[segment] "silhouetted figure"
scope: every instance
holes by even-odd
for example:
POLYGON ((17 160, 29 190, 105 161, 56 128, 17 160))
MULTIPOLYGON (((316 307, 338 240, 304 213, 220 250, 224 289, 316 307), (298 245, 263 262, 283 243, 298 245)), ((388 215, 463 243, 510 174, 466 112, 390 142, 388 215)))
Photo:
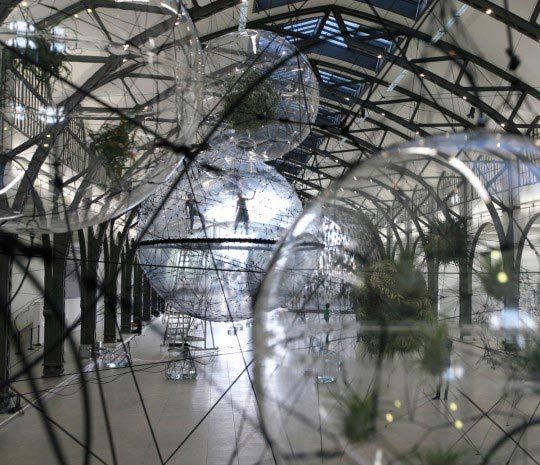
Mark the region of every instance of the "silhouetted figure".
POLYGON ((237 194, 236 215, 234 229, 235 233, 239 224, 243 222, 246 234, 248 233, 249 221, 249 215, 246 202, 253 199, 255 194, 250 198, 243 197, 243 196, 240 192, 237 194))
POLYGON ((142 321, 139 317, 135 317, 134 321, 135 325, 135 329, 130 332, 137 334, 139 334, 139 336, 142 332, 142 321))
MULTIPOLYGON (((326 303, 323 313, 323 317, 325 321, 325 322, 329 323, 330 317, 330 304, 328 303, 326 303)), ((326 335, 326 344, 328 347, 330 340, 329 342, 329 338, 330 332, 327 332, 326 335)))
POLYGON ((323 312, 324 321, 329 322, 330 316, 330 304, 328 303, 326 303, 325 308, 323 312))
POLYGON ((450 375, 449 370, 451 366, 451 353, 453 345, 453 342, 448 336, 445 341, 445 349, 444 356, 445 354, 444 363, 444 369, 439 376, 438 384, 436 393, 433 399, 436 400, 440 399, 443 381, 443 377, 445 383, 444 396, 444 400, 448 400, 448 395, 450 383, 450 375))
POLYGON ((205 228, 205 220, 203 214, 201 213, 197 203, 194 198, 193 194, 189 193, 187 199, 185 203, 185 209, 190 219, 190 227, 189 231, 190 235, 193 231, 194 221, 195 216, 198 216, 201 222, 203 229, 205 228))

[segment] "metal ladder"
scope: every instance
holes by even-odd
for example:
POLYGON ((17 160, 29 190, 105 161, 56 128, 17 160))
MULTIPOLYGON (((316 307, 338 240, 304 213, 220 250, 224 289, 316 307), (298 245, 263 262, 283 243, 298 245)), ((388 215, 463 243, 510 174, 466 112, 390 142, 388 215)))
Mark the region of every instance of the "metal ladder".
POLYGON ((192 319, 189 315, 170 309, 167 313, 167 318, 164 336, 163 345, 171 347, 181 347, 187 345, 188 335, 192 325, 192 319))

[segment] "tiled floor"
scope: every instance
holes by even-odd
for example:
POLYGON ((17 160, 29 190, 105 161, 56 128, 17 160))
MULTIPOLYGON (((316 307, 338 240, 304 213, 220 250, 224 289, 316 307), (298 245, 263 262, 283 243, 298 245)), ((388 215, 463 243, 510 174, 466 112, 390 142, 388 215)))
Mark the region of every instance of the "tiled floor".
MULTIPOLYGON (((135 374, 126 368, 101 371, 101 381, 112 438, 108 438, 106 421, 95 371, 86 374, 90 416, 84 411, 84 389, 78 378, 72 378, 63 389, 45 401, 49 416, 58 426, 53 428, 67 465, 85 464, 83 443, 95 454, 88 463, 143 465, 166 464, 184 465, 275 464, 274 460, 261 433, 257 407, 245 366, 253 357, 250 329, 246 328, 236 336, 227 334, 227 325, 213 325, 219 352, 194 352, 197 361, 198 379, 174 382, 166 379, 165 372, 169 353, 161 344, 164 326, 160 319, 155 319, 130 345, 135 374), (85 419, 89 419, 91 436, 86 437, 85 419)), ((402 359, 386 362, 383 374, 381 414, 391 413, 396 421, 380 427, 380 437, 396 447, 407 446, 419 440, 430 446, 464 445, 478 453, 470 463, 478 463, 491 444, 507 430, 535 415, 539 404, 538 393, 530 392, 518 397, 504 390, 507 385, 503 371, 489 369, 481 362, 481 347, 474 344, 455 342, 455 362, 464 368, 466 375, 461 381, 452 383, 448 402, 432 400, 434 381, 429 378, 416 383, 411 365, 405 365, 402 359), (463 421, 463 428, 447 427, 458 419, 463 421), (403 405, 399 408, 386 400, 401 399, 403 405), (455 402, 456 411, 451 411, 450 402, 455 402), (409 378, 409 390, 403 381, 409 378)), ((282 397, 283 407, 289 404, 304 418, 313 419, 312 425, 280 414, 266 416, 266 426, 282 451, 319 451, 323 443, 318 431, 321 413, 326 409, 330 420, 322 423, 330 425, 333 394, 340 384, 316 385, 312 375, 306 375, 297 362, 292 365, 285 364, 278 370, 272 367, 265 390, 282 397)), ((58 463, 49 434, 37 410, 29 408, 26 413, 0 428, 0 465, 53 465, 58 463)), ((511 442, 500 452, 505 459, 490 464, 502 464, 514 456, 512 464, 533 465, 540 456, 539 428, 535 427, 525 436, 515 437, 531 456, 527 458, 517 443, 511 442)), ((377 442, 368 442, 358 447, 344 446, 358 459, 355 463, 377 463, 377 442)), ((370 382, 372 367, 367 363, 357 365, 356 387, 361 388, 370 382)), ((303 465, 313 463, 354 463, 342 457, 334 461, 314 456, 291 462, 303 465)), ((343 357, 343 370, 351 380, 356 376, 343 357)))
MULTIPOLYGON (((205 352, 196 352, 198 379, 191 381, 171 381, 164 378, 168 352, 160 345, 163 326, 158 318, 131 344, 135 376, 127 369, 106 370, 101 373, 103 391, 112 433, 112 441, 119 464, 150 465, 164 463, 188 465, 198 465, 274 463, 259 431, 256 404, 246 372, 236 337, 227 335, 226 326, 216 327, 216 342, 220 349, 214 359, 205 352), (144 401, 144 409, 137 391, 137 385, 144 401)), ((86 375, 91 419, 91 442, 85 438, 84 392, 79 381, 75 378, 60 392, 45 401, 49 415, 64 431, 58 428, 54 430, 68 464, 83 463, 84 451, 78 442, 90 444, 90 450, 100 459, 93 457, 89 463, 114 464, 95 372, 86 375)), ((25 414, 5 425, 0 431, 1 465, 24 465, 29 464, 52 465, 57 463, 51 442, 38 412, 30 407, 25 414)), ((248 363, 252 356, 248 328, 238 334, 248 363)))

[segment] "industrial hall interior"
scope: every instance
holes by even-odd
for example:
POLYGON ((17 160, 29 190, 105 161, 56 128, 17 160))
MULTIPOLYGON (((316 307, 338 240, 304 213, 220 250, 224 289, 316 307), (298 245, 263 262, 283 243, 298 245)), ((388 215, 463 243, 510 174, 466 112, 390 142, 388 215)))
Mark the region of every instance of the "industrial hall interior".
POLYGON ((0 0, 0 465, 540 465, 540 0, 0 0))

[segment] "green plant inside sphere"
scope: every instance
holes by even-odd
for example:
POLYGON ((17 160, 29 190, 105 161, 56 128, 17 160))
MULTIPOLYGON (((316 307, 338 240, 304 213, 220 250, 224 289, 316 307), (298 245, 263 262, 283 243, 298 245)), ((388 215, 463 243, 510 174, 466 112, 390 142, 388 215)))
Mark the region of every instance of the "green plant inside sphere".
POLYGON ((123 118, 118 125, 105 124, 97 131, 90 133, 91 142, 90 147, 102 161, 109 175, 121 176, 122 170, 127 166, 127 162, 132 159, 135 146, 134 139, 133 124, 123 118))
POLYGON ((375 431, 374 416, 374 406, 370 397, 362 399, 354 395, 352 398, 346 401, 346 411, 343 420, 343 426, 344 434, 351 442, 359 442, 369 438, 375 431))
POLYGON ((446 264, 459 261, 467 256, 468 237, 466 227, 463 221, 451 217, 444 220, 437 219, 430 227, 426 234, 426 241, 424 245, 426 256, 437 260, 441 263, 446 264))
POLYGON ((238 79, 236 78, 231 81, 228 91, 223 98, 225 121, 239 131, 249 130, 254 131, 267 124, 275 121, 278 111, 278 106, 280 97, 272 85, 259 70, 251 69, 243 73, 238 79))
MULTIPOLYGON (((396 261, 387 259, 367 264, 364 270, 365 284, 355 292, 357 320, 379 324, 386 328, 393 323, 406 324, 411 324, 431 322, 434 318, 428 297, 427 287, 423 275, 415 266, 411 258, 404 257, 396 261)), ((419 350, 422 344, 422 334, 411 331, 407 334, 398 334, 382 339, 380 335, 363 334, 361 337, 369 354, 378 354, 381 350, 388 355, 419 350)))
POLYGON ((70 73, 70 69, 65 62, 66 60, 66 55, 56 47, 54 43, 41 36, 34 36, 31 40, 35 47, 22 50, 8 52, 9 61, 11 62, 14 69, 20 72, 24 70, 28 70, 33 73, 38 81, 45 83, 49 82, 52 78, 60 76, 67 77, 70 73))
POLYGON ((464 459, 463 454, 459 451, 448 449, 442 449, 428 449, 422 450, 417 453, 417 461, 418 465, 459 465, 464 463, 464 459))

